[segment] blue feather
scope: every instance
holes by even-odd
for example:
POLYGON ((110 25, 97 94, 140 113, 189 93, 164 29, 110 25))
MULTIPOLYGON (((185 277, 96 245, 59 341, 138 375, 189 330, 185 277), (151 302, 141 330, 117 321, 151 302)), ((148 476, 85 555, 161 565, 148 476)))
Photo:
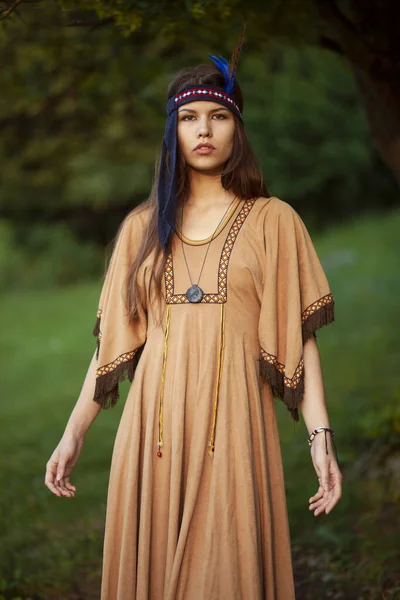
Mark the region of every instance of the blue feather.
POLYGON ((235 84, 235 80, 236 80, 235 76, 231 77, 229 70, 229 62, 222 56, 218 57, 211 55, 207 55, 211 58, 223 75, 225 80, 225 86, 224 90, 227 94, 231 94, 234 90, 235 84))

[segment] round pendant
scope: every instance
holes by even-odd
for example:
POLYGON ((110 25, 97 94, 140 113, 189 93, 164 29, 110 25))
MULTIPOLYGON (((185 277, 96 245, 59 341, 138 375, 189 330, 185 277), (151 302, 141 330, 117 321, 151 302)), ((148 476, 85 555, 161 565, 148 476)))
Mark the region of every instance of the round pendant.
POLYGON ((201 288, 195 284, 194 284, 187 290, 186 295, 187 299, 192 303, 197 303, 201 301, 203 297, 203 292, 201 288))

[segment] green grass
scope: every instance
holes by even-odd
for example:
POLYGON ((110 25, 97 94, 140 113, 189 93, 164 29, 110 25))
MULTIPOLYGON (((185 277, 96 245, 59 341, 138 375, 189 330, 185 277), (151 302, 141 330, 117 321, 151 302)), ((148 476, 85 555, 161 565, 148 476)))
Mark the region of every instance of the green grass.
MULTIPOLYGON (((52 496, 44 485, 45 465, 61 436, 84 379, 95 345, 92 331, 96 315, 99 285, 75 287, 56 291, 22 292, 5 295, 0 298, 0 306, 3 323, 0 352, 2 368, 2 394, 0 452, 0 597, 13 598, 12 592, 24 598, 66 598, 78 577, 98 575, 109 468, 113 443, 123 403, 111 411, 102 411, 98 417, 95 426, 88 432, 74 477, 78 492, 73 500, 52 496)), ((126 392, 126 381, 121 390, 126 392)))
MULTIPOLYGON (((316 476, 312 466, 303 422, 294 425, 284 407, 277 401, 280 426, 298 598, 393 599, 400 597, 398 540, 399 536, 398 513, 399 487, 389 459, 400 453, 400 358, 398 321, 400 289, 400 211, 384 216, 370 216, 327 232, 322 239, 313 237, 336 301, 336 322, 319 331, 318 340, 322 360, 328 409, 340 459, 344 469, 344 496, 331 514, 315 517, 308 509, 308 499, 316 490, 316 476)), ((102 411, 86 437, 83 451, 74 473, 78 493, 73 500, 53 496, 43 484, 45 464, 59 440, 82 385, 95 343, 92 333, 100 288, 98 283, 56 290, 10 292, 0 296, 2 327, 0 342, 1 377, 0 496, 0 599, 71 599, 98 598, 107 485, 113 443, 123 405, 122 401, 111 411, 102 411)), ((126 382, 122 386, 123 398, 130 383, 126 382)))

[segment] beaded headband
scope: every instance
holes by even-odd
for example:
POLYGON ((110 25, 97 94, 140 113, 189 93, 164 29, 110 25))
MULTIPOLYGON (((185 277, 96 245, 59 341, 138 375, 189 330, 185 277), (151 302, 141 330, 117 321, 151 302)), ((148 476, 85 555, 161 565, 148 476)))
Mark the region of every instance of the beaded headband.
POLYGON ((167 117, 160 161, 158 187, 158 234, 164 253, 168 252, 168 241, 171 230, 175 231, 176 223, 177 186, 176 178, 177 156, 177 112, 179 107, 185 104, 196 101, 212 101, 227 107, 242 121, 242 115, 234 95, 236 83, 236 70, 243 42, 246 23, 244 25, 240 36, 229 63, 224 57, 209 56, 223 75, 225 84, 223 88, 216 87, 208 84, 201 84, 197 85, 191 84, 186 86, 168 100, 166 109, 167 117))
POLYGON ((176 110, 183 105, 190 102, 207 100, 220 103, 228 108, 238 116, 242 121, 242 116, 239 107, 234 98, 223 90, 214 86, 207 84, 203 84, 199 85, 189 85, 184 88, 177 94, 171 98, 169 100, 167 104, 167 113, 169 117, 173 111, 176 110))

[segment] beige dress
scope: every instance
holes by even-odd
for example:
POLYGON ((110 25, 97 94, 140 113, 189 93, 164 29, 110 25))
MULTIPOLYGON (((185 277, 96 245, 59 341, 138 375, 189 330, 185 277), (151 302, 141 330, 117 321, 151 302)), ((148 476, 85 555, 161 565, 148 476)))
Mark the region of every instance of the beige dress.
MULTIPOLYGON (((131 384, 116 437, 110 473, 104 546, 101 600, 292 600, 295 596, 282 460, 273 395, 281 397, 297 419, 295 390, 302 391, 303 367, 301 355, 307 320, 313 330, 333 320, 333 297, 303 222, 291 206, 275 197, 236 201, 212 240, 199 284, 205 293, 202 302, 190 303, 185 294, 190 282, 182 251, 182 239, 173 232, 172 249, 165 273, 162 327, 156 325, 151 294, 136 326, 124 324, 127 340, 115 339, 110 322, 123 316, 117 311, 123 274, 143 232, 149 209, 132 213, 125 219, 103 289, 96 332, 100 339, 98 379, 101 384, 128 364, 131 384)), ((184 238, 186 255, 193 281, 197 279, 209 240, 198 242, 184 238)), ((149 291, 151 256, 141 266, 140 279, 143 290, 149 291)))

